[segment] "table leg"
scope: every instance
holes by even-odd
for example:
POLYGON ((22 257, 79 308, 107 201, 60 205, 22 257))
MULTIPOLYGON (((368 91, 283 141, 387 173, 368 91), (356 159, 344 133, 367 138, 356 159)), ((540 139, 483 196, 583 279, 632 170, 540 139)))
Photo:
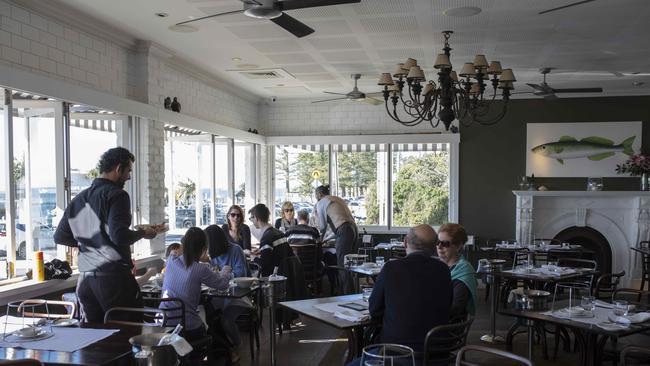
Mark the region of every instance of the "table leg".
POLYGON ((526 324, 528 328, 528 358, 532 363, 533 359, 533 355, 534 337, 534 333, 535 331, 534 326, 534 322, 530 320, 526 320, 526 324))
POLYGON ((357 339, 354 333, 354 329, 348 329, 346 330, 346 334, 348 341, 348 350, 346 358, 345 363, 346 364, 353 360, 355 358, 357 351, 357 344, 356 346, 357 339))
POLYGON ((498 293, 499 282, 497 277, 492 276, 488 275, 487 280, 490 285, 490 299, 491 303, 490 326, 490 334, 483 335, 480 339, 486 343, 500 343, 504 342, 503 337, 496 335, 496 315, 498 299, 497 293, 498 293))

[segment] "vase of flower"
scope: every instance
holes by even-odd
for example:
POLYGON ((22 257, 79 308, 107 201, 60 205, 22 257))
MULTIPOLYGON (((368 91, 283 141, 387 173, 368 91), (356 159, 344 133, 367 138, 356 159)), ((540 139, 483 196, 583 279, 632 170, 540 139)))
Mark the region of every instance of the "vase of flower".
POLYGON ((627 159, 625 163, 616 165, 616 172, 619 174, 629 174, 632 176, 640 176, 640 189, 643 191, 650 191, 650 155, 642 154, 635 154, 637 155, 632 155, 627 159))

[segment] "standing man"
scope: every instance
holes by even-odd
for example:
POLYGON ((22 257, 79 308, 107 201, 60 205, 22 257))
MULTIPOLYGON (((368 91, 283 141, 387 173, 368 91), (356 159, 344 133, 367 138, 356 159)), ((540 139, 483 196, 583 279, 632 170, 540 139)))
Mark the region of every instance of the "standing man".
POLYGON ((153 227, 134 231, 129 229, 132 221, 129 194, 122 188, 131 177, 132 165, 135 160, 134 155, 125 148, 119 147, 110 149, 102 154, 99 164, 99 177, 94 180, 91 186, 78 194, 66 209, 54 235, 54 240, 57 244, 79 248, 78 266, 80 272, 76 292, 87 322, 103 322, 105 312, 115 306, 134 307, 142 307, 142 302, 139 287, 132 273, 131 245, 142 238, 153 239, 157 233, 153 227))
MULTIPOLYGON (((315 196, 317 200, 316 209, 316 215, 318 224, 318 228, 324 237, 328 224, 336 237, 336 253, 338 266, 344 266, 344 257, 348 254, 355 253, 356 249, 357 233, 357 227, 350 210, 344 200, 336 196, 330 195, 329 185, 321 185, 315 189, 315 196)), ((340 289, 343 294, 351 293, 353 289, 352 279, 349 272, 343 270, 339 272, 340 289)))

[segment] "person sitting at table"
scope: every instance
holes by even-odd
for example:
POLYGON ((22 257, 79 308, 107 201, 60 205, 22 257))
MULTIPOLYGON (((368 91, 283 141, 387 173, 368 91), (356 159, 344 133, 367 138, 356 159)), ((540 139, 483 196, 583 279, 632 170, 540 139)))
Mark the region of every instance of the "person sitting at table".
MULTIPOLYGON (((185 305, 185 327, 180 335, 190 341, 202 338, 206 335, 206 329, 199 315, 198 308, 201 297, 201 284, 217 289, 227 289, 232 269, 228 266, 224 266, 221 271, 213 272, 209 264, 198 262, 207 250, 207 239, 205 233, 199 227, 193 227, 188 229, 181 241, 182 245, 182 256, 171 255, 168 259, 162 290, 162 298, 172 297, 181 299, 185 305)), ((179 305, 174 302, 161 302, 159 307, 162 309, 173 308, 179 305)), ((179 314, 169 314, 173 317, 179 314)), ((169 322, 173 323, 174 319, 169 322)))
MULTIPOLYGON (((210 225, 204 230, 208 239, 208 250, 211 264, 219 268, 230 266, 234 277, 246 277, 250 276, 246 259, 243 251, 239 246, 228 243, 224 232, 218 225, 210 225)), ((233 347, 231 358, 233 363, 237 362, 240 358, 236 350, 241 343, 241 340, 238 327, 235 320, 242 314, 253 307, 252 303, 248 297, 234 299, 214 298, 211 300, 211 304, 214 309, 222 309, 221 325, 233 347)))
POLYGON ((244 223, 244 212, 240 206, 236 205, 232 205, 229 209, 227 215, 227 223, 223 224, 222 227, 226 235, 228 241, 239 246, 245 250, 251 250, 251 232, 249 227, 244 223))
POLYGON ((294 216, 295 213, 293 204, 289 201, 285 201, 282 205, 279 219, 276 219, 274 227, 279 230, 286 233, 291 227, 296 225, 299 223, 294 216))
POLYGON ((274 267, 280 267, 284 259, 288 257, 295 256, 287 241, 287 239, 283 233, 269 224, 270 211, 265 204, 257 204, 248 211, 249 215, 249 219, 253 224, 255 228, 255 234, 259 241, 260 248, 253 254, 259 254, 260 257, 254 260, 260 265, 260 272, 262 276, 268 276, 273 273, 274 267))
POLYGON ((315 227, 309 226, 309 212, 306 210, 300 210, 297 215, 298 217, 297 224, 290 227, 285 233, 287 240, 289 244, 313 244, 318 243, 320 239, 320 235, 319 231, 315 227))
POLYGON ((429 330, 436 326, 448 323, 452 298, 452 289, 450 272, 446 265, 432 256, 437 238, 436 232, 428 225, 422 224, 410 229, 404 241, 407 255, 401 259, 388 261, 383 267, 373 288, 369 301, 369 312, 372 320, 382 323, 380 338, 382 343, 394 343, 412 347, 417 353, 422 351, 425 337, 429 330))
POLYGON ((172 255, 178 256, 182 255, 182 248, 180 243, 175 242, 167 246, 165 254, 165 259, 172 255))
POLYGON ((438 232, 437 252, 438 256, 450 269, 453 289, 453 298, 450 319, 455 320, 464 320, 468 314, 474 315, 477 302, 477 282, 475 276, 476 271, 472 265, 460 254, 467 239, 467 234, 463 226, 453 223, 442 224, 438 232))

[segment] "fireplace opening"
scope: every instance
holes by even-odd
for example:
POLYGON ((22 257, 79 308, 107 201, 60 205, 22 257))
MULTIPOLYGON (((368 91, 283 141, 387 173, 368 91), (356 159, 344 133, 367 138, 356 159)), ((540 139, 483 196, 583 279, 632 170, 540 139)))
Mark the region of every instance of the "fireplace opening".
POLYGON ((611 273, 612 265, 612 253, 611 248, 606 238, 601 233, 594 229, 589 227, 575 227, 575 226, 563 230, 554 237, 561 242, 567 242, 576 245, 581 245, 586 251, 581 257, 585 259, 592 259, 596 261, 598 265, 598 270, 602 273, 611 273))

